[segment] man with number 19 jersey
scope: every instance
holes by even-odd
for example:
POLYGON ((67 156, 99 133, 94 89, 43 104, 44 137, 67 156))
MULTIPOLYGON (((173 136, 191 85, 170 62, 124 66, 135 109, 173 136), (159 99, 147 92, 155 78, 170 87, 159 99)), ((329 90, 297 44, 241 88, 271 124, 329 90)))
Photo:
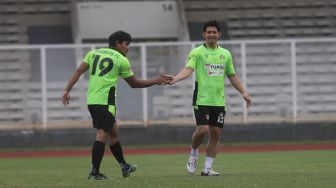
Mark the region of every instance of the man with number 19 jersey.
POLYGON ((116 113, 115 105, 117 82, 120 76, 123 78, 127 78, 133 76, 134 74, 130 68, 130 64, 127 58, 114 49, 106 48, 102 48, 88 52, 83 61, 89 65, 89 76, 90 76, 87 93, 87 105, 109 105, 109 110, 115 117, 116 113))
POLYGON ((86 55, 83 61, 70 78, 62 96, 62 101, 65 107, 70 103, 70 91, 79 79, 81 75, 88 71, 89 71, 89 81, 87 95, 87 99, 88 109, 92 118, 92 125, 96 130, 96 136, 92 147, 91 160, 91 170, 90 168, 88 179, 93 180, 104 180, 108 178, 100 172, 100 167, 105 151, 105 145, 108 144, 113 155, 120 165, 123 178, 124 177, 128 177, 135 171, 137 166, 133 164, 128 164, 124 158, 122 147, 119 141, 119 137, 118 128, 116 120, 116 94, 117 82, 120 76, 127 82, 130 87, 135 88, 142 88, 149 87, 153 85, 161 85, 172 80, 172 76, 162 74, 152 79, 142 80, 136 78, 130 67, 130 64, 126 56, 129 50, 129 46, 131 41, 131 36, 129 33, 122 31, 116 31, 108 37, 109 48, 102 48, 90 51, 86 55))

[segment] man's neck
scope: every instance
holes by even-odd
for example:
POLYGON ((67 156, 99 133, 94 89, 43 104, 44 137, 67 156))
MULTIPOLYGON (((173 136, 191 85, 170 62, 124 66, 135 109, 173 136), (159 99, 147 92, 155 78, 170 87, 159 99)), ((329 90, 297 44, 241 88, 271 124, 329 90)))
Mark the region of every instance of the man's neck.
POLYGON ((217 43, 205 43, 205 44, 207 48, 216 49, 217 47, 217 43))

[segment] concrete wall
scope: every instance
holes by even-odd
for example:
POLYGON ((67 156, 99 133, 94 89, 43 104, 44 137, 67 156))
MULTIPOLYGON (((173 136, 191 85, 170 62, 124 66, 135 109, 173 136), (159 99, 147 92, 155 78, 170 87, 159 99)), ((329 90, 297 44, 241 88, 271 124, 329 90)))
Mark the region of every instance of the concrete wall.
MULTIPOLYGON (((226 125, 223 130, 222 142, 226 143, 241 142, 277 141, 291 141, 314 140, 336 140, 336 123, 306 123, 304 124, 280 124, 250 125, 246 126, 240 125, 226 125)), ((0 131, 0 148, 41 147, 62 147, 91 146, 95 137, 95 129, 55 129, 53 130, 22 130, 0 131)), ((127 145, 137 145, 148 144, 152 145, 159 144, 189 144, 194 127, 195 126, 152 126, 150 127, 132 127, 120 128, 120 135, 122 144, 127 145)))

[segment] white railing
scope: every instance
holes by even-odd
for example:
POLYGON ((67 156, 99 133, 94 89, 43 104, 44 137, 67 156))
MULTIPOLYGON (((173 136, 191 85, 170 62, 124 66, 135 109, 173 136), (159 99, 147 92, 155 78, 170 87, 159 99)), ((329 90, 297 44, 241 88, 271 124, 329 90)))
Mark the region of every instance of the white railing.
MULTIPOLYGON (((226 81, 227 113, 226 122, 243 124, 275 122, 322 121, 336 120, 336 38, 324 38, 322 39, 294 39, 270 40, 222 41, 220 44, 232 52, 237 73, 252 96, 254 104, 250 109, 246 109, 244 102, 240 95, 226 81)), ((69 108, 63 108, 60 99, 67 80, 81 61, 86 52, 93 49, 106 46, 105 44, 88 44, 78 45, 73 44, 69 45, 26 45, 0 46, 0 127, 28 126, 55 127, 81 125, 90 126, 90 116, 87 111, 85 101, 87 75, 82 78, 71 93, 72 97, 69 108)), ((119 81, 118 92, 118 113, 117 118, 124 123, 147 125, 160 123, 169 124, 193 124, 194 119, 191 104, 193 80, 189 79, 172 86, 156 86, 145 89, 130 89, 123 81, 119 81)), ((176 74, 185 64, 189 51, 201 42, 157 42, 153 43, 133 43, 128 56, 134 71, 139 78, 144 79, 151 78, 162 72, 176 74)))

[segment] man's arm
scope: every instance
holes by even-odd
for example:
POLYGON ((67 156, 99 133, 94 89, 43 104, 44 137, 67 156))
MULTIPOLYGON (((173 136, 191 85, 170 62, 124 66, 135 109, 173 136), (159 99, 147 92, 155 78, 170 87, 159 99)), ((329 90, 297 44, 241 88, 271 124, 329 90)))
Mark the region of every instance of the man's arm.
POLYGON ((240 80, 236 74, 228 76, 229 79, 231 83, 234 87, 236 89, 242 94, 245 101, 246 101, 247 107, 251 106, 252 102, 251 98, 248 93, 243 86, 240 81, 240 80))
POLYGON ((162 74, 159 76, 151 79, 145 80, 139 80, 134 76, 136 75, 130 76, 132 77, 124 78, 124 79, 128 84, 130 87, 135 88, 144 88, 149 87, 155 85, 160 85, 165 84, 167 83, 173 79, 173 77, 169 75, 162 74))
POLYGON ((184 68, 174 77, 172 81, 169 82, 169 84, 174 84, 179 81, 186 79, 188 77, 193 73, 194 69, 189 67, 186 67, 184 68))
POLYGON ((87 63, 82 62, 81 64, 75 71, 69 80, 66 87, 64 91, 64 93, 62 97, 62 101, 64 105, 65 106, 69 104, 70 96, 69 94, 71 90, 78 80, 82 74, 88 70, 89 66, 87 63))

